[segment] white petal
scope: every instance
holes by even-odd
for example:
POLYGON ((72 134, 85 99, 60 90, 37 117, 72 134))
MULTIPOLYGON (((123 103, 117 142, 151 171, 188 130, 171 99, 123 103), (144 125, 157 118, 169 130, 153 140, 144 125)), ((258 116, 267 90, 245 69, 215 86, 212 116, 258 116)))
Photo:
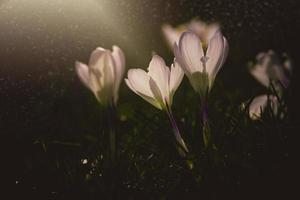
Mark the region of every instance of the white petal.
POLYGON ((128 72, 128 79, 135 90, 135 91, 139 91, 138 92, 148 96, 153 97, 153 95, 151 91, 149 83, 150 77, 144 70, 140 69, 130 69, 128 72))
POLYGON ((113 92, 114 84, 116 79, 116 75, 115 66, 116 65, 112 56, 110 52, 106 52, 102 57, 104 58, 99 60, 103 62, 100 62, 100 63, 99 67, 101 71, 102 72, 100 73, 104 75, 100 77, 100 81, 101 80, 104 87, 109 87, 111 93, 113 92))
POLYGON ((184 74, 184 73, 179 64, 175 61, 173 65, 172 63, 170 75, 170 84, 169 82, 170 92, 172 94, 174 94, 177 89, 182 81, 184 74))
POLYGON ((228 55, 228 51, 229 47, 228 48, 228 43, 225 37, 223 37, 223 51, 221 59, 219 64, 215 67, 210 76, 211 76, 210 85, 210 89, 212 86, 214 81, 217 74, 223 65, 228 55))
POLYGON ((115 78, 114 95, 114 99, 115 103, 117 102, 118 98, 118 93, 120 85, 124 75, 125 69, 125 57, 123 51, 117 46, 113 46, 112 56, 114 60, 115 64, 115 78))
POLYGON ((111 103, 113 99, 114 86, 115 80, 115 64, 112 56, 110 51, 105 51, 94 61, 93 65, 89 66, 90 68, 90 78, 92 81, 91 83, 93 87, 93 89, 96 93, 96 94, 99 100, 100 99, 103 104, 111 103))
POLYGON ((148 68, 148 74, 156 83, 164 100, 167 100, 169 97, 169 81, 170 73, 169 69, 166 65, 164 61, 160 56, 156 55, 153 56, 148 68))
POLYGON ((188 25, 188 30, 192 32, 193 32, 198 35, 198 38, 199 36, 201 40, 202 39, 204 35, 207 30, 207 24, 202 21, 194 19, 194 20, 191 21, 188 25))
POLYGON ((165 99, 160 90, 159 87, 152 77, 151 76, 149 82, 150 88, 151 90, 157 103, 160 104, 161 109, 162 108, 166 108, 166 102, 170 101, 169 100, 169 96, 165 101, 165 99))
POLYGON ((78 76, 81 81, 86 87, 90 89, 89 80, 89 69, 87 65, 78 61, 76 61, 75 64, 75 68, 78 76))
POLYGON ((224 53, 224 40, 222 35, 220 31, 218 31, 220 30, 216 31, 214 35, 209 42, 207 51, 206 56, 208 59, 206 63, 206 69, 207 73, 211 76, 212 75, 214 71, 218 71, 215 69, 218 68, 221 63, 224 53))
POLYGON ((181 53, 180 52, 179 48, 177 44, 175 44, 173 49, 175 57, 175 59, 179 64, 182 69, 187 76, 190 77, 191 75, 191 70, 190 72, 189 68, 182 57, 181 53))
POLYGON ((161 109, 161 107, 154 97, 154 96, 150 88, 150 83, 149 85, 150 77, 145 71, 144 71, 140 69, 130 69, 128 72, 128 77, 125 81, 127 85, 131 90, 153 105, 158 108, 161 109))
POLYGON ((198 71, 202 72, 203 68, 201 61, 200 61, 204 54, 202 47, 201 42, 199 38, 196 34, 189 32, 185 32, 181 35, 179 43, 179 49, 181 54, 181 58, 184 63, 181 63, 187 65, 185 66, 191 74, 192 73, 198 71))
POLYGON ((91 54, 89 62, 89 64, 87 65, 91 66, 95 65, 104 52, 108 51, 107 50, 101 47, 99 47, 95 49, 91 54))
POLYGON ((223 54, 222 59, 220 65, 221 67, 223 65, 228 55, 229 47, 227 39, 224 37, 223 38, 224 46, 223 50, 223 54))

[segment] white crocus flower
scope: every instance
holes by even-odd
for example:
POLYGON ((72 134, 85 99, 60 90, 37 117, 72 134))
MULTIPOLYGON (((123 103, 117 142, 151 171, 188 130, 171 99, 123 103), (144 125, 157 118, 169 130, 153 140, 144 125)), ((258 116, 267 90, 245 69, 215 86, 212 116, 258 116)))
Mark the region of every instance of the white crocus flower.
POLYGON ((150 63, 148 68, 148 72, 141 69, 130 69, 128 72, 128 77, 125 81, 127 85, 132 91, 157 108, 165 111, 168 115, 170 121, 177 141, 180 146, 179 151, 184 157, 188 151, 188 149, 184 141, 181 136, 178 128, 172 113, 171 108, 174 94, 183 79, 184 73, 181 68, 175 60, 171 67, 172 68, 167 67, 164 60, 158 55, 154 55, 150 63))
POLYGON ((171 49, 173 49, 174 43, 179 43, 180 36, 185 32, 188 31, 193 32, 200 38, 204 45, 208 43, 208 36, 211 31, 218 28, 220 26, 219 25, 215 23, 211 24, 208 24, 198 19, 193 19, 193 20, 175 27, 174 27, 169 24, 164 24, 162 27, 162 31, 171 49))
POLYGON ((196 34, 191 32, 186 32, 181 35, 178 46, 176 43, 174 46, 174 52, 176 59, 180 65, 187 76, 194 90, 199 93, 201 97, 205 97, 206 95, 212 87, 213 83, 218 72, 224 63, 226 59, 228 52, 228 44, 226 38, 222 34, 219 28, 215 28, 217 29, 212 29, 208 35, 208 44, 207 49, 204 48, 204 44, 196 34))
POLYGON ((125 59, 123 51, 117 46, 113 46, 112 51, 99 47, 94 50, 91 55, 88 65, 80 62, 76 61, 75 65, 76 71, 80 79, 85 86, 92 91, 99 102, 104 105, 112 105, 117 103, 118 97, 118 93, 121 82, 124 74, 125 68, 125 59))
POLYGON ((269 97, 266 95, 262 95, 255 97, 249 106, 249 115, 251 119, 255 120, 260 118, 267 105, 269 99, 270 104, 271 108, 275 115, 277 114, 278 110, 279 103, 277 97, 273 95, 270 95, 269 97))
POLYGON ((251 73, 257 81, 261 83, 263 86, 268 87, 270 86, 270 81, 276 81, 272 83, 274 83, 277 90, 277 92, 281 93, 281 91, 282 87, 276 83, 280 82, 284 88, 288 87, 290 81, 287 75, 289 73, 291 73, 291 63, 289 59, 286 59, 284 63, 282 62, 281 61, 277 54, 276 54, 271 50, 267 51, 269 52, 263 52, 258 54, 256 58, 257 62, 256 63, 250 70, 251 73))
POLYGON ((138 95, 157 108, 165 111, 168 107, 170 108, 172 104, 174 94, 181 82, 183 78, 184 74, 182 70, 176 61, 172 64, 171 69, 167 67, 164 60, 158 55, 154 55, 150 63, 148 69, 148 73, 141 69, 130 69, 128 72, 128 77, 125 81, 129 88, 138 95))

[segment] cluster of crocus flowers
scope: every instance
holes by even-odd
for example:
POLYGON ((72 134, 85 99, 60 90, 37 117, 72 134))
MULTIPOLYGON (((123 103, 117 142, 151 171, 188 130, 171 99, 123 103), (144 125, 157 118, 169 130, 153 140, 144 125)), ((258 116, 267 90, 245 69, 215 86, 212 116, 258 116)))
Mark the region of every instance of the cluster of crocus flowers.
MULTIPOLYGON (((181 135, 172 113, 173 96, 181 83, 185 73, 194 90, 199 94, 201 98, 204 127, 203 132, 204 138, 207 138, 209 128, 208 124, 207 109, 207 97, 212 87, 217 74, 224 63, 228 53, 228 43, 217 24, 207 24, 199 20, 193 20, 174 29, 169 25, 163 25, 163 32, 174 52, 175 56, 174 62, 169 68, 164 61, 158 54, 153 56, 147 71, 140 69, 130 69, 125 80, 126 84, 132 91, 157 108, 166 112, 171 123, 178 146, 179 153, 185 157, 189 150, 181 135)), ((114 107, 118 100, 118 92, 123 76, 125 68, 125 58, 121 49, 114 45, 112 51, 99 47, 92 52, 88 65, 82 63, 77 61, 75 65, 78 76, 85 86, 92 91, 99 102, 106 107, 114 107)), ((115 136, 111 133, 111 151, 114 152, 115 136)), ((191 163, 187 162, 191 168, 191 163)))
POLYGON ((269 95, 265 94, 255 97, 251 103, 249 107, 249 116, 253 119, 259 119, 262 113, 268 104, 269 101, 272 110, 276 115, 278 111, 279 102, 278 98, 281 98, 284 90, 289 86, 290 82, 290 78, 292 67, 290 59, 287 57, 283 63, 280 58, 274 51, 270 50, 268 51, 259 53, 256 58, 256 63, 251 67, 250 72, 257 81, 261 83, 264 87, 269 88, 277 95, 273 94, 269 95))
POLYGON ((125 81, 128 87, 135 93, 151 104, 157 108, 166 112, 169 118, 177 141, 181 148, 186 152, 188 152, 188 149, 184 141, 181 136, 178 128, 173 116, 171 109, 173 97, 183 78, 184 74, 182 70, 176 61, 172 64, 171 68, 167 67, 164 60, 158 55, 154 55, 150 63, 148 68, 148 72, 141 69, 131 69, 128 71, 127 78, 125 81))
POLYGON ((118 100, 118 93, 120 85, 124 75, 125 69, 125 57, 123 51, 117 46, 113 46, 112 51, 110 50, 99 47, 94 50, 91 55, 88 65, 85 64, 78 61, 76 61, 75 65, 76 71, 80 79, 85 86, 92 91, 97 99, 102 105, 107 106, 115 105, 118 100))

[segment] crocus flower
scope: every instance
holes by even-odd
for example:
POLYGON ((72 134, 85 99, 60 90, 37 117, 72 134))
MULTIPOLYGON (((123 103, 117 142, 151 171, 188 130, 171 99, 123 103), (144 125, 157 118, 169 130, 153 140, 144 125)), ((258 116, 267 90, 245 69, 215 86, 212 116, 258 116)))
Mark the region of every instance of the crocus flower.
POLYGON ((213 85, 213 83, 218 72, 224 63, 226 59, 228 52, 228 44, 226 38, 222 34, 219 28, 215 28, 210 31, 207 36, 207 50, 206 47, 205 42, 201 42, 201 38, 193 32, 184 32, 181 36, 178 44, 175 43, 174 47, 174 51, 175 57, 178 62, 187 76, 194 90, 200 95, 201 101, 202 128, 202 132, 204 144, 206 148, 215 146, 211 140, 210 128, 209 127, 208 119, 207 96, 209 92, 213 85))
POLYGON ((85 64, 78 61, 76 61, 75 65, 76 71, 80 79, 85 86, 92 91, 99 102, 104 105, 109 105, 116 104, 118 99, 118 92, 120 85, 122 79, 124 74, 125 68, 125 58, 122 50, 117 46, 112 46, 113 51, 99 47, 94 50, 91 55, 88 65, 85 64))
POLYGON ((164 60, 158 55, 154 55, 150 63, 148 69, 148 73, 141 69, 130 69, 128 72, 128 77, 125 81, 129 88, 138 95, 157 108, 162 110, 166 110, 167 108, 172 106, 173 97, 175 92, 179 86, 183 78, 184 74, 182 70, 176 61, 172 64, 171 68, 167 67, 164 60))
POLYGON ((128 72, 128 77, 125 81, 128 87, 135 93, 154 106, 159 109, 166 111, 174 131, 175 137, 181 148, 186 152, 188 152, 187 147, 181 136, 178 128, 172 114, 171 108, 174 94, 183 79, 184 73, 181 68, 175 60, 171 67, 172 68, 167 67, 164 60, 158 55, 154 55, 150 63, 148 68, 148 72, 141 69, 130 69, 128 72))
POLYGON ((258 82, 260 82, 263 86, 268 87, 270 86, 270 81, 276 81, 274 82, 273 82, 278 89, 278 80, 284 88, 288 87, 290 81, 287 75, 289 73, 291 73, 291 63, 289 59, 286 59, 285 62, 281 62, 281 60, 278 55, 271 50, 267 51, 269 52, 262 52, 258 54, 256 58, 257 62, 256 63, 250 70, 251 74, 256 78, 258 82))
POLYGON ((255 97, 251 103, 249 107, 249 115, 251 119, 255 120, 260 118, 262 113, 265 109, 267 105, 269 98, 270 106, 275 115, 277 114, 278 110, 279 103, 277 97, 273 95, 270 95, 269 97, 266 95, 261 95, 256 97, 255 97))
POLYGON ((176 43, 174 46, 174 52, 176 59, 180 65, 187 76, 194 90, 199 93, 201 97, 205 97, 206 95, 212 87, 213 83, 218 72, 224 63, 226 59, 228 52, 228 44, 226 39, 221 33, 220 29, 211 30, 208 36, 208 46, 206 50, 203 44, 200 39, 195 33, 189 32, 185 32, 181 35, 178 46, 176 43))
POLYGON ((172 27, 170 24, 164 24, 162 27, 162 31, 171 49, 173 49, 174 43, 179 43, 179 41, 181 34, 187 31, 193 32, 200 38, 204 45, 208 43, 208 36, 211 31, 219 27, 219 25, 215 23, 211 24, 207 24, 204 22, 198 19, 194 19, 186 23, 180 25, 176 27, 172 27))

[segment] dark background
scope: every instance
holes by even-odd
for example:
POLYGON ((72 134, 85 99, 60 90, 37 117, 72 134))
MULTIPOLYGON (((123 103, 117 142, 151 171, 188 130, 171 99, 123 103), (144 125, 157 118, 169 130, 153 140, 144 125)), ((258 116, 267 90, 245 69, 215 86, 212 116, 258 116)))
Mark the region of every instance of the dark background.
MULTIPOLYGON (((290 195, 294 185, 293 181, 297 171, 296 166, 297 155, 295 134, 299 123, 297 90, 299 77, 300 7, 296 0, 263 0, 204 0, 200 1, 176 0, 159 0, 149 1, 145 0, 103 1, 99 0, 93 10, 75 11, 72 16, 66 7, 59 11, 55 7, 44 10, 37 10, 31 14, 27 12, 15 12, 15 18, 11 18, 14 6, 10 7, 11 1, 0 1, 0 75, 0 130, 5 156, 2 161, 13 189, 25 195, 46 199, 67 199, 72 191, 81 187, 76 177, 75 163, 82 157, 93 153, 97 150, 87 150, 90 142, 82 139, 86 133, 94 133, 101 129, 102 111, 92 94, 81 85, 74 71, 74 61, 79 60, 87 63, 90 52, 97 46, 108 48, 117 43, 125 52, 127 69, 131 67, 147 67, 153 51, 165 58, 169 64, 173 58, 161 33, 161 24, 166 23, 177 25, 196 17, 206 21, 216 21, 220 23, 224 34, 229 41, 230 49, 227 61, 218 76, 223 89, 219 98, 224 98, 224 88, 228 93, 237 94, 236 102, 242 102, 260 93, 264 90, 248 73, 247 63, 254 60, 257 53, 271 49, 279 53, 288 53, 294 64, 294 69, 291 86, 288 92, 289 117, 287 131, 292 127, 287 149, 271 154, 274 158, 282 154, 291 154, 291 159, 278 161, 278 169, 276 178, 272 179, 273 173, 268 174, 272 161, 268 162, 262 170, 258 167, 251 168, 249 174, 236 171, 233 176, 244 178, 244 186, 238 189, 229 187, 233 192, 228 194, 247 194, 252 193, 257 200, 261 192, 267 200, 268 195, 282 197, 290 195), (60 145, 60 141, 69 142, 76 146, 60 145), (111 13, 105 17, 105 8, 110 8, 111 13), (102 19, 98 19, 97 12, 103 12, 102 19), (78 13, 82 13, 82 17, 73 18, 78 13), (67 160, 69 164, 60 164, 67 160), (253 172, 256 178, 251 178, 253 172)), ((122 82, 119 104, 119 115, 127 118, 120 123, 124 135, 133 133, 133 128, 140 119, 139 113, 152 113, 145 123, 152 123, 151 116, 157 115, 157 111, 132 93, 122 82), (134 110, 130 104, 135 104, 134 110)), ((159 196, 172 197, 163 190, 155 193, 149 189, 145 194, 154 193, 154 198, 159 196)), ((265 157, 258 158, 251 163, 259 165, 265 157)), ((208 196, 212 199, 220 199, 218 195, 208 196)), ((189 89, 190 95, 194 95, 189 87, 184 87, 189 89)), ((158 127, 158 131, 169 129, 158 127)), ((137 136, 138 140, 147 140, 137 136)), ((149 182, 149 188, 155 183, 149 182)), ((223 186, 216 186, 216 191, 223 186)), ((175 102, 175 107, 181 105, 175 102)), ((171 172, 170 177, 176 177, 171 172)))

